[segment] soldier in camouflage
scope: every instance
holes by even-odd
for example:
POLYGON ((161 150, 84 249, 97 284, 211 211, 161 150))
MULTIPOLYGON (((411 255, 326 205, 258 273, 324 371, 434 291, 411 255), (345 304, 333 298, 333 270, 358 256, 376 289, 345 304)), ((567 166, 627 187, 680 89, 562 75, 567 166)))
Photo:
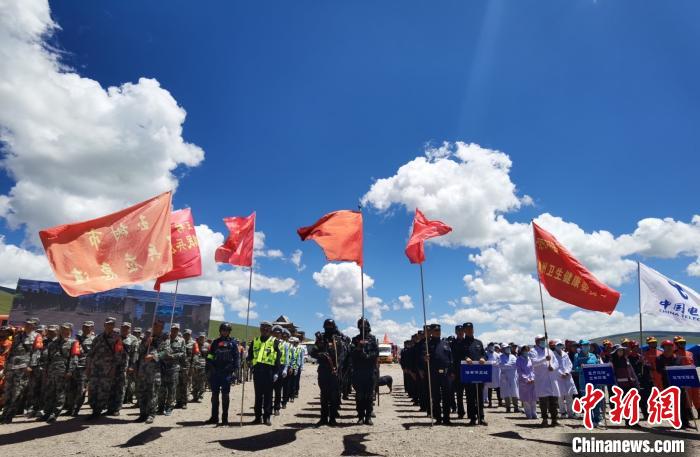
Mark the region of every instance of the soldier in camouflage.
POLYGON ((131 323, 127 322, 123 322, 120 329, 120 337, 123 349, 121 356, 118 360, 116 370, 116 375, 110 398, 107 415, 119 416, 124 401, 127 393, 128 385, 133 378, 134 372, 134 368, 138 359, 138 346, 139 342, 137 338, 131 334, 131 323))
POLYGON ((151 424, 154 420, 158 404, 158 400, 161 383, 161 372, 160 361, 170 356, 172 351, 169 336, 163 333, 163 328, 164 324, 162 320, 158 320, 154 322, 152 332, 146 334, 139 347, 139 358, 137 379, 138 391, 138 402, 140 410, 140 415, 135 421, 151 424))
POLYGON ((14 336, 11 348, 8 355, 5 367, 5 390, 4 407, 1 419, 3 423, 10 423, 15 415, 22 413, 22 406, 25 400, 29 381, 29 376, 32 371, 32 367, 37 365, 43 342, 42 338, 34 330, 37 321, 29 318, 25 323, 23 330, 14 336))
POLYGON ((136 406, 138 406, 138 358, 138 352, 140 345, 144 338, 143 332, 141 327, 135 327, 132 332, 132 335, 137 338, 137 344, 136 349, 135 362, 133 366, 134 370, 131 376, 131 382, 129 382, 129 375, 127 372, 127 388, 124 401, 128 403, 135 402, 136 406))
POLYGON ((182 360, 181 371, 178 379, 177 392, 177 399, 176 408, 187 409, 189 390, 191 384, 193 367, 193 360, 195 341, 191 336, 193 332, 189 329, 185 329, 183 333, 183 337, 185 345, 185 354, 182 360))
POLYGON ((176 395, 178 379, 185 356, 185 344, 184 340, 179 334, 180 324, 174 323, 171 327, 169 342, 171 350, 165 357, 161 358, 161 364, 162 378, 159 395, 159 404, 158 412, 167 416, 171 415, 176 395))
POLYGON ((76 363, 71 364, 71 359, 77 359, 80 352, 79 343, 72 338, 73 323, 63 323, 60 328, 58 337, 50 341, 45 349, 45 354, 46 362, 45 369, 46 376, 43 390, 44 400, 44 416, 41 418, 49 423, 54 422, 60 413, 65 401, 66 393, 69 382, 72 375, 71 369, 71 365, 76 366, 76 363))
POLYGON ((67 411, 66 415, 78 416, 80 410, 85 401, 87 386, 87 377, 86 373, 87 355, 91 352, 95 336, 94 331, 94 321, 85 321, 82 326, 81 334, 76 337, 79 345, 79 353, 77 357, 70 360, 71 365, 70 370, 72 374, 69 383, 65 407, 67 411))
POLYGON ((41 392, 44 374, 43 367, 41 360, 41 354, 45 345, 47 331, 45 325, 38 325, 39 318, 33 318, 37 323, 36 332, 41 339, 41 349, 36 364, 32 368, 29 378, 25 403, 25 407, 27 411, 26 417, 30 418, 41 416, 42 407, 43 400, 41 392))
POLYGON ((109 408, 110 395, 117 373, 117 367, 124 351, 121 339, 114 329, 116 319, 109 316, 104 323, 104 332, 94 338, 92 349, 88 355, 86 371, 89 382, 89 400, 92 412, 88 419, 99 418, 104 410, 109 408))
POLYGON ((193 352, 192 396, 194 402, 198 402, 202 399, 206 384, 206 357, 208 353, 208 344, 206 341, 206 334, 203 332, 199 334, 196 343, 196 348, 193 352))

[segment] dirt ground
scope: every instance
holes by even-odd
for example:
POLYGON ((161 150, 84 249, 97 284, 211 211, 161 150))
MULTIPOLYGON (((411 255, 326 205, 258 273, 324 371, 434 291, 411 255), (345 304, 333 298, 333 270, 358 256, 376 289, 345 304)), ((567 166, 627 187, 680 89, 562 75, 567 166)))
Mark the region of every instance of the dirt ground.
MULTIPOLYGON (((302 376, 300 397, 273 419, 273 426, 245 424, 252 419, 253 383, 246 384, 244 426, 238 427, 241 387, 236 385, 232 391, 233 426, 219 427, 202 424, 209 416, 209 395, 200 403, 190 403, 188 410, 176 410, 171 417, 158 416, 152 425, 131 422, 138 416, 136 408, 127 406, 119 417, 104 417, 94 422, 84 421, 85 409, 78 418, 60 418, 54 425, 18 417, 11 425, 0 425, 0 455, 102 456, 123 455, 139 456, 170 455, 247 455, 254 452, 260 456, 348 456, 355 455, 378 456, 423 456, 470 455, 489 456, 562 455, 570 449, 571 439, 565 434, 585 432, 579 420, 563 420, 561 427, 540 429, 539 420, 527 420, 522 414, 508 413, 502 408, 486 409, 487 427, 469 427, 466 420, 455 420, 453 427, 431 426, 428 418, 409 402, 403 391, 401 369, 396 365, 382 367, 382 375, 391 375, 395 382, 393 395, 383 386, 374 426, 355 425, 354 404, 346 401, 342 407, 340 426, 315 428, 319 406, 315 366, 308 364, 302 376)), ((700 455, 700 433, 660 430, 664 437, 684 438, 686 442, 686 456, 700 455)), ((622 427, 612 427, 591 433, 617 433, 630 430, 622 427)))

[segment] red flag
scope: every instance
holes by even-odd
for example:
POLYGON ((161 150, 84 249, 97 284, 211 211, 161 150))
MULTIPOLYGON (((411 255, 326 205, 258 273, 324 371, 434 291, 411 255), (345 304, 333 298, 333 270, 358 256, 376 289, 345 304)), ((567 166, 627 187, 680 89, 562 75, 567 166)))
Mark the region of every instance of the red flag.
POLYGON ((190 208, 171 212, 170 224, 171 248, 173 269, 169 272, 157 279, 153 289, 160 291, 161 284, 166 282, 193 277, 200 276, 202 272, 201 255, 190 208))
POLYGON ((229 235, 225 243, 216 250, 215 255, 215 262, 226 263, 241 266, 252 266, 253 259, 255 220, 256 215, 254 211, 249 217, 233 217, 225 218, 224 221, 229 230, 229 235))
POLYGON ((412 233, 405 250, 407 256, 411 263, 421 263, 425 260, 424 245, 424 241, 430 238, 444 235, 452 231, 452 228, 439 221, 433 221, 426 219, 422 212, 416 208, 412 233))
POLYGON ((297 231, 302 241, 310 239, 315 240, 322 248, 328 261, 353 261, 362 266, 362 260, 363 227, 362 213, 358 211, 340 210, 325 215, 312 226, 299 228, 297 231))
POLYGON ((561 245, 553 235, 541 228, 533 222, 536 254, 539 278, 551 296, 567 303, 586 309, 611 314, 615 308, 620 296, 619 292, 607 286, 594 277, 565 247, 561 245))
POLYGON ((40 236, 50 264, 58 280, 68 295, 75 296, 105 291, 118 287, 157 278, 172 269, 170 234, 171 191, 115 213, 88 221, 58 226, 40 231, 40 236))

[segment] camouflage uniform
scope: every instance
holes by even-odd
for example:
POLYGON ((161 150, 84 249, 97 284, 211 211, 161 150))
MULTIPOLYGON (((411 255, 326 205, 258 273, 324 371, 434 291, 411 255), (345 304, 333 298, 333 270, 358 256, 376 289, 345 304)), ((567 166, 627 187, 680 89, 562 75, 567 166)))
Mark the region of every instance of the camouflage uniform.
MULTIPOLYGON (((181 336, 177 335, 174 339, 168 336, 168 343, 170 347, 170 352, 160 359, 161 365, 162 378, 159 395, 158 411, 167 415, 171 414, 176 396, 176 392, 179 376, 185 355, 185 341, 181 336)), ((173 324, 173 328, 179 328, 178 324, 173 324)))
POLYGON ((37 358, 35 364, 31 366, 32 370, 29 376, 25 405, 25 409, 28 409, 27 417, 39 417, 43 408, 42 383, 43 385, 44 372, 42 360, 43 351, 48 340, 44 335, 46 332, 46 327, 42 326, 37 326, 42 331, 37 331, 38 336, 41 340, 41 343, 36 343, 35 347, 38 347, 39 353, 37 358))
MULTIPOLYGON (((187 409, 189 390, 192 380, 193 360, 195 340, 190 337, 189 340, 185 340, 185 355, 182 360, 182 364, 177 387, 177 405, 183 409, 187 409)), ((191 330, 187 329, 184 333, 191 335, 191 330)))
POLYGON ((29 381, 29 374, 26 369, 37 366, 41 347, 37 347, 42 340, 37 338, 38 334, 32 330, 30 333, 20 332, 14 336, 11 348, 8 355, 5 367, 5 390, 4 407, 2 417, 3 422, 9 423, 15 415, 21 413, 26 397, 29 381))
MULTIPOLYGON (((135 376, 134 369, 138 359, 138 350, 139 340, 134 336, 130 334, 121 339, 123 348, 123 351, 117 363, 115 379, 110 398, 109 413, 114 415, 118 415, 126 396, 129 385, 132 383, 135 376)), ((133 386, 131 392, 133 398, 133 386)))
MULTIPOLYGON (((69 384, 69 377, 72 376, 70 359, 77 359, 79 352, 79 343, 71 337, 65 338, 60 336, 49 342, 45 350, 45 357, 46 359, 45 370, 46 375, 43 389, 44 419, 52 422, 60 413, 64 403, 67 389, 69 384)), ((72 325, 67 327, 65 323, 62 327, 67 328, 72 328, 72 325)))
POLYGON ((109 407, 109 402, 110 396, 117 372, 117 367, 122 356, 123 348, 119 334, 115 332, 108 334, 105 332, 94 338, 92 349, 87 359, 87 371, 89 382, 88 388, 89 394, 89 402, 93 412, 93 416, 96 416, 109 407))
POLYGON ((206 356, 208 352, 208 344, 205 340, 200 348, 198 342, 198 351, 193 356, 192 393, 193 401, 197 402, 202 399, 206 384, 206 356), (206 354, 205 351, 205 345, 206 347, 206 354))
POLYGON ((160 360, 171 354, 170 340, 168 335, 162 334, 158 336, 144 338, 139 347, 139 358, 137 379, 138 393, 138 402, 140 410, 140 417, 136 420, 144 420, 148 423, 152 422, 158 406, 158 399, 161 382, 161 373, 160 360), (152 355, 153 359, 148 361, 144 360, 147 355, 152 355))
MULTIPOLYGON (((91 331, 86 335, 82 335, 75 337, 79 344, 79 353, 77 357, 71 359, 70 364, 70 370, 72 374, 69 382, 67 395, 65 405, 65 409, 74 416, 77 416, 81 408, 85 401, 88 381, 86 372, 87 362, 87 355, 91 352, 95 336, 91 331)), ((83 324, 90 326, 94 325, 90 320, 83 324)))

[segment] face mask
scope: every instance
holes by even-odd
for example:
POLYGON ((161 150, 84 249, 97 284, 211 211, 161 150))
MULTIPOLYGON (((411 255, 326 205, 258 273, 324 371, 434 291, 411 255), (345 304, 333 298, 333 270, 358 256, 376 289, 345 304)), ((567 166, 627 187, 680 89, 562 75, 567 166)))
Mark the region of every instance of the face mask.
POLYGON ((541 348, 545 348, 546 344, 547 343, 543 340, 542 340, 538 342, 538 346, 541 348))

